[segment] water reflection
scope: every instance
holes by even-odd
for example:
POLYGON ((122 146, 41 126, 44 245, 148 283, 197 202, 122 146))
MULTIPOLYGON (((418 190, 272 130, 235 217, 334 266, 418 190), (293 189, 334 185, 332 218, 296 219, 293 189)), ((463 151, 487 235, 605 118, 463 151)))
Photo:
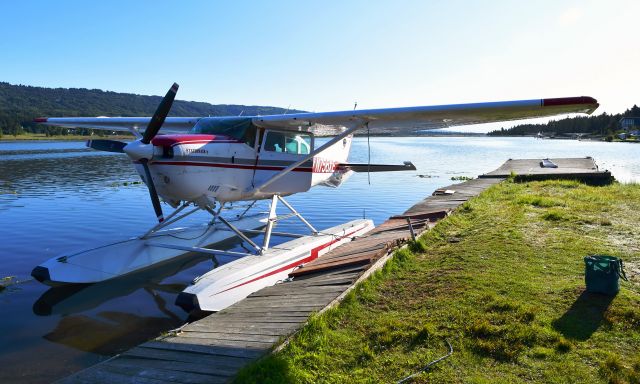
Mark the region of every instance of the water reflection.
POLYGON ((139 180, 138 176, 133 169, 130 160, 125 156, 85 156, 88 154, 82 153, 80 158, 54 158, 19 160, 6 160, 0 157, 0 193, 19 195, 25 197, 41 197, 45 198, 55 196, 63 192, 77 192, 81 190, 86 193, 101 191, 107 186, 115 185, 124 181, 139 180))
POLYGON ((210 258, 192 254, 188 254, 156 267, 103 282, 92 284, 72 284, 53 287, 46 291, 33 305, 33 313, 39 316, 60 315, 67 315, 87 311, 98 307, 102 304, 115 298, 128 296, 139 289, 142 289, 151 296, 158 310, 171 318, 180 318, 167 308, 167 304, 157 293, 164 292, 175 296, 187 287, 187 283, 163 283, 163 280, 210 258))
POLYGON ((74 349, 106 356, 110 356, 128 349, 133 346, 146 341, 165 330, 175 328, 182 324, 183 320, 178 317, 167 317, 145 316, 122 312, 104 311, 92 317, 80 314, 63 317, 54 330, 44 335, 43 338, 49 341, 65 345, 74 349))

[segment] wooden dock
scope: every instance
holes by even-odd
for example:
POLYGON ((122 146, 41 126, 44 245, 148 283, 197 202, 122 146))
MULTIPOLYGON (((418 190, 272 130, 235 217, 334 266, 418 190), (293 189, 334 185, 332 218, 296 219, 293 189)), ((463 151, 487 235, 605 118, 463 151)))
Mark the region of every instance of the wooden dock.
MULTIPOLYGON (((522 163, 511 159, 497 170, 480 178, 441 188, 400 215, 394 216, 367 234, 337 248, 291 273, 291 280, 261 290, 226 309, 184 326, 170 335, 144 343, 128 351, 59 381, 65 383, 223 383, 230 381, 242 367, 271 352, 303 326, 311 314, 324 311, 339 302, 357 283, 382 266, 394 250, 411 238, 411 228, 417 235, 428 229, 463 203, 491 186, 500 182, 515 169, 530 167, 532 159, 522 163)), ((585 169, 591 162, 583 161, 576 171, 593 173, 594 169, 585 169)), ((556 175, 552 171, 536 173, 540 175, 556 175)), ((559 166, 566 164, 560 159, 555 159, 559 166)))
POLYGON ((543 159, 514 159, 510 159, 497 169, 491 172, 479 176, 479 178, 504 178, 514 174, 517 181, 556 179, 568 179, 577 180, 591 184, 606 184, 612 181, 612 174, 608 171, 599 169, 593 158, 589 157, 583 158, 572 158, 544 159, 549 161, 553 165, 557 166, 557 168, 552 168, 543 166, 543 159))

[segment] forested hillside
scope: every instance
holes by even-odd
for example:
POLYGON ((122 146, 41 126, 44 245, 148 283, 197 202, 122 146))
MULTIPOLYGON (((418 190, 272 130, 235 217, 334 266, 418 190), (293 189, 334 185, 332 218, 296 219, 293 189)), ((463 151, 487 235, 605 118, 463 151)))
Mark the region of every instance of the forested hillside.
POLYGON ((573 133, 582 133, 599 135, 603 136, 610 135, 619 129, 619 123, 622 117, 640 117, 640 107, 636 105, 621 114, 609 114, 605 113, 598 115, 572 117, 550 122, 546 124, 522 124, 509 129, 504 129, 493 131, 487 134, 493 136, 520 135, 535 135, 539 132, 558 135, 573 133))
MULTIPOLYGON (((141 95, 80 88, 49 88, 18 85, 14 85, 0 81, 0 133, 13 135, 26 132, 58 134, 65 133, 66 129, 44 126, 32 123, 34 118, 45 116, 67 117, 80 116, 151 116, 161 100, 161 96, 147 96, 141 95)), ((260 106, 228 105, 213 105, 209 103, 175 100, 169 116, 204 116, 239 115, 242 111, 243 115, 263 115, 283 113, 283 108, 260 106)))

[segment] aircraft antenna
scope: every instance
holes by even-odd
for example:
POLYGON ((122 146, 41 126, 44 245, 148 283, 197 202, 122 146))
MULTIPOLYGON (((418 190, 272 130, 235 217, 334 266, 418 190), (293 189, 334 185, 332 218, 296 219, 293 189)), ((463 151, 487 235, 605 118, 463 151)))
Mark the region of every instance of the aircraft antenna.
POLYGON ((357 103, 358 105, 357 101, 355 101, 353 109, 355 111, 357 107, 357 103))
POLYGON ((284 113, 285 115, 289 112, 291 105, 289 105, 285 111, 284 113))
POLYGON ((242 116, 244 112, 244 110, 241 110, 241 111, 238 116, 242 116))

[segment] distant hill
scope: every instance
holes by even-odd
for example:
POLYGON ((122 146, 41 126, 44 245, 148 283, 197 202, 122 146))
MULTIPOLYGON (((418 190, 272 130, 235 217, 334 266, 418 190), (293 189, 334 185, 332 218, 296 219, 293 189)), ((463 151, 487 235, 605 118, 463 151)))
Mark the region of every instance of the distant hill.
MULTIPOLYGON (((82 116, 151 116, 161 100, 161 96, 150 96, 80 88, 49 88, 19 85, 14 85, 4 82, 0 82, 0 131, 5 134, 14 134, 23 131, 40 133, 47 129, 52 134, 58 134, 59 128, 42 126, 33 123, 33 118, 45 116, 67 117, 82 116)), ((215 105, 203 102, 175 100, 169 116, 238 116, 241 112, 245 115, 263 115, 284 113, 286 109, 268 106, 223 105, 215 105)), ((289 112, 301 112, 295 110, 289 112)))
POLYGON ((623 114, 610 114, 604 113, 599 115, 585 116, 580 116, 551 121, 546 124, 526 124, 518 125, 508 129, 503 129, 490 132, 487 135, 494 136, 510 136, 535 135, 540 132, 549 135, 560 135, 574 133, 580 133, 605 136, 610 135, 619 129, 619 123, 622 117, 640 117, 640 108, 635 104, 632 108, 628 109, 623 114))

